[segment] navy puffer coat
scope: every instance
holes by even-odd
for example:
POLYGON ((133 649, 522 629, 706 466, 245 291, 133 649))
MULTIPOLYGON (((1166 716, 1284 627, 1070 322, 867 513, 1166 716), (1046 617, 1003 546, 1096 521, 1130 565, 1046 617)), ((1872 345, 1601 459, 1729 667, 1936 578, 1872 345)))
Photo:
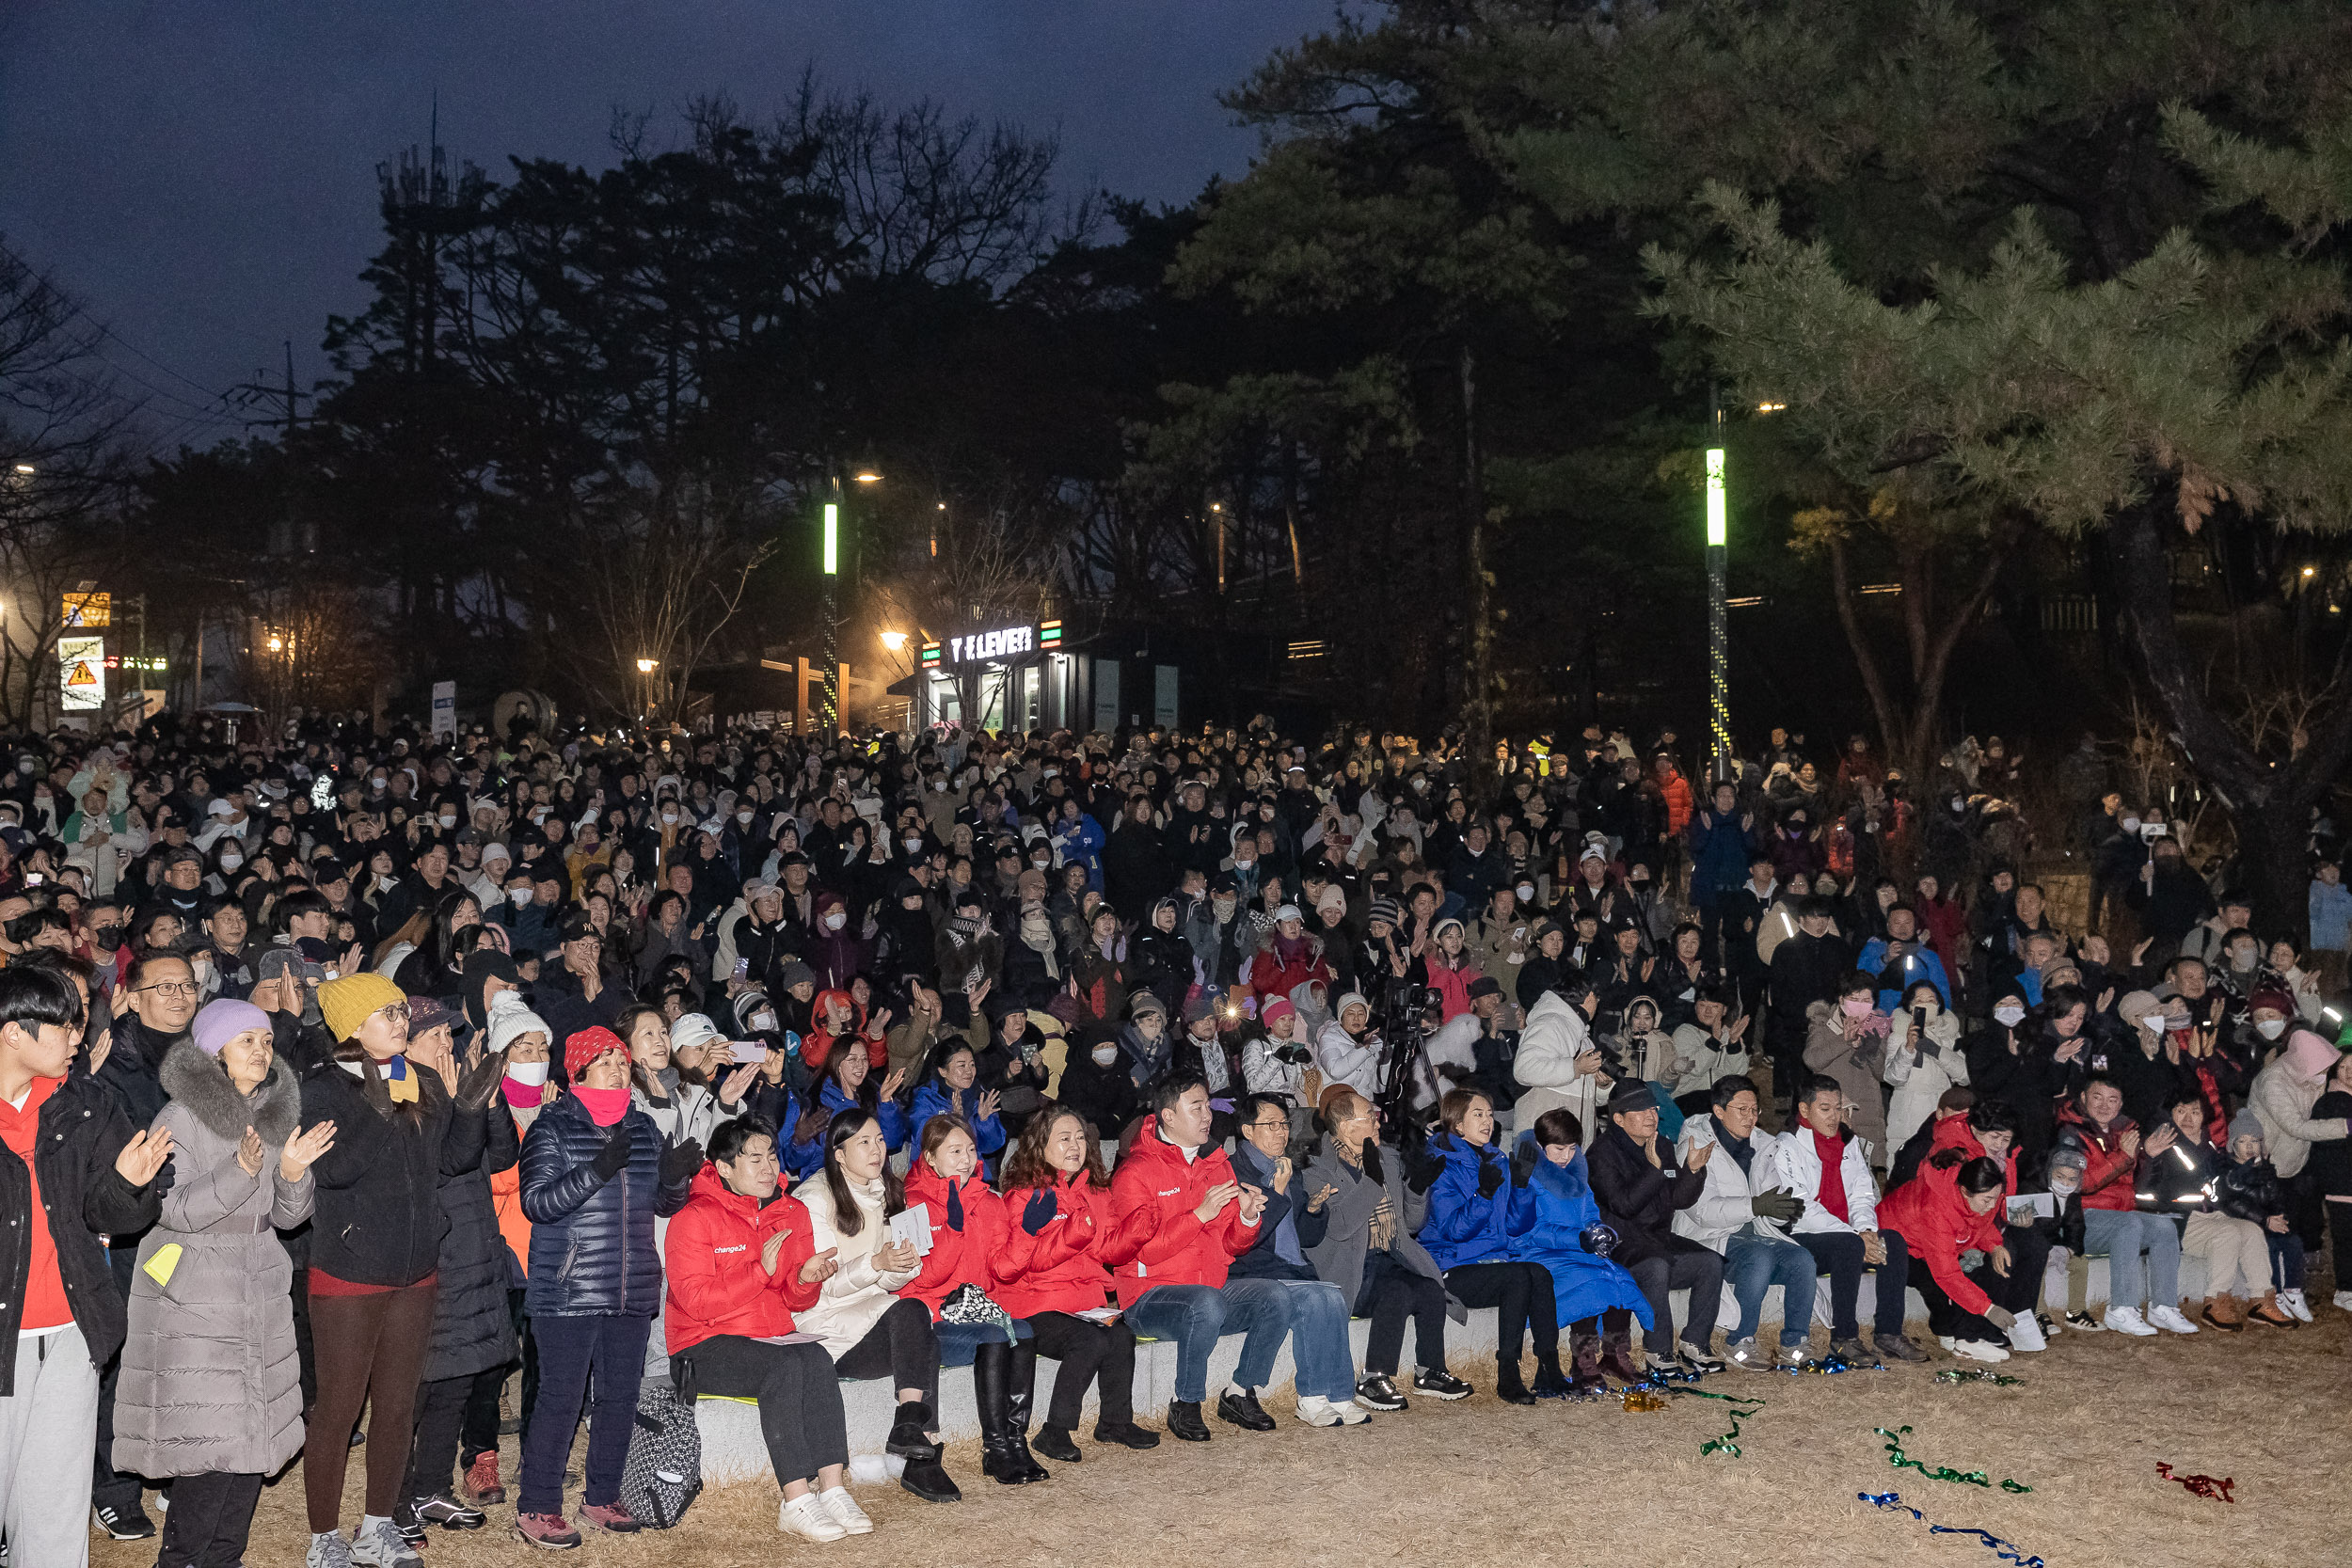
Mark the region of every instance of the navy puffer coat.
POLYGON ((520 1158, 520 1201, 532 1227, 525 1308, 531 1316, 655 1316, 661 1302, 663 1273, 655 1239, 655 1217, 675 1212, 689 1196, 689 1183, 681 1182, 673 1193, 660 1190, 660 1163, 666 1145, 656 1122, 633 1105, 624 1114, 631 1137, 629 1164, 618 1175, 606 1180, 592 1164, 610 1137, 610 1130, 597 1126, 577 1096, 566 1095, 544 1109, 524 1139, 520 1158))

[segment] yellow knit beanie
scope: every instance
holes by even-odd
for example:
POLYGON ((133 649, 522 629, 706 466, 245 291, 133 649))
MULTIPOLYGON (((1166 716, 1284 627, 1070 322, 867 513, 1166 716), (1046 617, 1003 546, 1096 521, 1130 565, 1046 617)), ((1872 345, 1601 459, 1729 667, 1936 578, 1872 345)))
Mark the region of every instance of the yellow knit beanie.
POLYGON ((337 1042, 347 1041, 372 1014, 388 1006, 405 1001, 405 993, 389 978, 370 971, 326 982, 318 988, 317 998, 324 1020, 337 1042))

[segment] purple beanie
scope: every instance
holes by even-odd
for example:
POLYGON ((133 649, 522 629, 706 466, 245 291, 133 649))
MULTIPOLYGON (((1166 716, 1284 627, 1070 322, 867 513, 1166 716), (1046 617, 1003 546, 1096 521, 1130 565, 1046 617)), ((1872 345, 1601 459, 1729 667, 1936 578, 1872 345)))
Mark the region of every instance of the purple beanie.
POLYGON ((270 1015, 248 1002, 221 998, 208 1004, 195 1016, 191 1030, 193 1042, 208 1055, 217 1057, 228 1042, 241 1034, 253 1029, 271 1030, 270 1015))

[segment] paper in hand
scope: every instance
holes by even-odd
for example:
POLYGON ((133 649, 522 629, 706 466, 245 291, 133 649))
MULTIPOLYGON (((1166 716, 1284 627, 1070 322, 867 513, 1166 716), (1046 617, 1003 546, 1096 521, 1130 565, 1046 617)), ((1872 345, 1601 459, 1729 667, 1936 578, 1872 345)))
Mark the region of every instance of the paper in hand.
POLYGON ((917 1207, 902 1211, 889 1219, 889 1233, 892 1243, 902 1243, 913 1245, 919 1256, 928 1256, 934 1244, 927 1209, 917 1207))
POLYGON ((2010 1224, 2023 1225, 2036 1218, 2046 1219, 2056 1217, 2057 1208, 2054 1194, 2046 1193, 2014 1194, 2007 1201, 2007 1212, 2010 1224))

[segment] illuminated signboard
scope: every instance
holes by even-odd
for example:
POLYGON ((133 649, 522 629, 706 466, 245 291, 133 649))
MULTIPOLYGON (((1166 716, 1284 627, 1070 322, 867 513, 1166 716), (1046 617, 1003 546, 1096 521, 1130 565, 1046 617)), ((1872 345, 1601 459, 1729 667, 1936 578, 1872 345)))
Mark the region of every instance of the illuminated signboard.
POLYGON ((926 668, 979 661, 1004 661, 1060 647, 1063 626, 1059 620, 1050 620, 1032 626, 1027 625, 949 638, 945 644, 926 643, 920 651, 920 663, 926 668))

